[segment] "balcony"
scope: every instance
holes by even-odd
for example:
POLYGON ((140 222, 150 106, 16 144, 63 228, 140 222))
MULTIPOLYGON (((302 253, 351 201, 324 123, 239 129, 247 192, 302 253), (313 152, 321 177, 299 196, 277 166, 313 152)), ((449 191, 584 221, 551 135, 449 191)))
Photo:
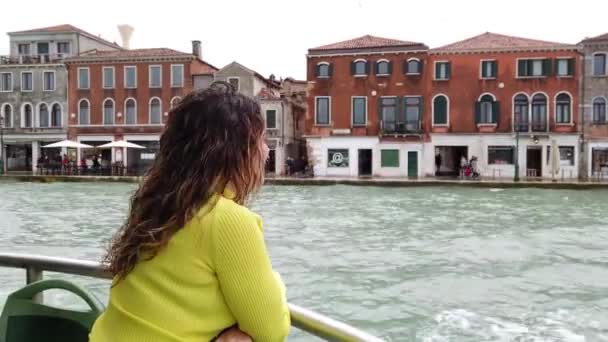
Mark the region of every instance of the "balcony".
POLYGON ((515 123, 515 132, 526 133, 542 133, 547 132, 547 128, 548 128, 546 121, 542 121, 544 122, 524 122, 519 124, 515 123))
POLYGON ((421 133, 421 120, 410 120, 402 122, 399 122, 383 120, 381 122, 381 131, 382 135, 400 135, 417 134, 421 133))
POLYGON ((6 55, 0 56, 0 65, 20 65, 43 64, 50 64, 62 62, 65 58, 69 56, 68 54, 41 54, 39 55, 6 55))

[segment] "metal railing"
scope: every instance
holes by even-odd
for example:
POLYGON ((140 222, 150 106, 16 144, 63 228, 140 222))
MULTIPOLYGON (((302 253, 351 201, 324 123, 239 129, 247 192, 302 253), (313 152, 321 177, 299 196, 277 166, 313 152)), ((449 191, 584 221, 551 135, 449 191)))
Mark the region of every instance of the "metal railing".
MULTIPOLYGON (((21 268, 26 270, 26 282, 29 283, 43 279, 43 271, 48 271, 106 279, 112 279, 111 274, 104 269, 101 263, 89 261, 83 261, 74 259, 26 254, 4 253, 0 253, 0 267, 21 268)), ((292 304, 288 304, 290 312, 292 325, 299 329, 328 341, 363 342, 361 341, 378 342, 384 342, 379 338, 353 327, 310 310, 292 304)), ((38 300, 42 300, 41 295, 38 300)))
POLYGON ((58 54, 49 54, 27 55, 6 55, 0 56, 0 64, 20 64, 24 65, 39 64, 43 64, 58 63, 62 62, 65 58, 69 57, 70 54, 60 53, 58 54))

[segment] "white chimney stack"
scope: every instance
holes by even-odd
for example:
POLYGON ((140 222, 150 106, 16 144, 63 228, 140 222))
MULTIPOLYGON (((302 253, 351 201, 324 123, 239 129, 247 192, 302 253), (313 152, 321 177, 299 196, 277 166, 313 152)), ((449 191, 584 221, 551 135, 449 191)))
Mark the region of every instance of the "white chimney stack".
POLYGON ((120 33, 122 40, 122 47, 125 49, 130 49, 130 39, 133 33, 134 29, 132 26, 128 25, 124 24, 126 25, 118 25, 118 29, 120 33))
POLYGON ((192 43, 192 54, 194 55, 201 60, 203 59, 202 56, 201 40, 193 40, 192 43))

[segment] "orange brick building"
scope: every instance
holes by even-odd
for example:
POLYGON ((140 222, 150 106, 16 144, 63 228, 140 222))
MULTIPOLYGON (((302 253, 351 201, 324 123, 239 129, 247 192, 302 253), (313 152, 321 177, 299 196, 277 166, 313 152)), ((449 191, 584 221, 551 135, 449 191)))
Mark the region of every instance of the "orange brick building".
POLYGON ((68 96, 69 122, 68 137, 83 143, 96 146, 115 140, 128 140, 147 148, 143 150, 129 150, 125 153, 119 150, 81 150, 78 159, 90 159, 92 155, 101 153, 102 165, 123 162, 132 173, 140 173, 147 168, 153 160, 158 148, 158 142, 169 112, 182 98, 193 89, 193 76, 209 75, 210 79, 217 69, 199 58, 200 45, 196 40, 193 44, 193 53, 186 53, 164 48, 105 51, 94 50, 66 60, 68 71, 68 96))

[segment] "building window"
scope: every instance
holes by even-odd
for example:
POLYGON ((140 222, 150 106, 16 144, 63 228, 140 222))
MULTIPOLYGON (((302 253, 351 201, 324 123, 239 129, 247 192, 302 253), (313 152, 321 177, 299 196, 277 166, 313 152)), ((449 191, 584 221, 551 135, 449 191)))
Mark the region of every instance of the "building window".
POLYGON ((532 130, 536 132, 543 132, 547 130, 547 97, 542 94, 538 94, 533 96, 532 101, 532 115, 531 120, 532 126, 532 130))
POLYGON ((50 52, 49 42, 40 42, 38 43, 37 44, 37 54, 40 55, 48 55, 50 52))
POLYGON ((47 71, 43 73, 43 90, 46 91, 54 91, 55 89, 55 72, 53 71, 47 71))
POLYGON ((90 114, 89 108, 90 108, 88 100, 84 99, 81 99, 78 106, 79 110, 78 116, 79 120, 79 125, 89 125, 90 123, 90 117, 89 112, 90 114))
POLYGON ((557 76, 563 77, 572 76, 574 75, 574 71, 575 59, 573 58, 564 58, 560 59, 556 59, 555 65, 556 64, 555 68, 557 76))
POLYGON ((413 58, 415 59, 410 59, 406 62, 405 73, 408 75, 417 75, 421 74, 422 70, 422 64, 420 60, 413 58))
POLYGON ((597 53, 593 55, 593 75, 596 76, 604 76, 608 73, 607 62, 607 54, 605 53, 597 53))
POLYGON ((88 67, 86 68, 78 68, 78 89, 88 89, 90 88, 89 75, 89 69, 88 67))
POLYGON ((30 56, 31 54, 31 48, 30 44, 18 44, 18 54, 22 56, 30 56))
POLYGON ((571 99, 569 95, 564 93, 562 93, 556 96, 556 123, 561 124, 567 124, 571 123, 571 99))
POLYGON ((376 63, 376 75, 382 76, 383 75, 390 75, 392 72, 392 63, 386 60, 382 60, 377 62, 376 63))
POLYGON ((33 91, 33 73, 31 72, 22 72, 21 75, 21 90, 24 91, 33 91))
POLYGON ((348 149, 328 149, 328 167, 341 168, 345 168, 349 167, 349 153, 348 149))
POLYGON ((321 62, 317 64, 316 69, 316 76, 319 78, 327 78, 331 77, 332 73, 332 65, 326 62, 321 62))
POLYGON ((5 92, 10 92, 13 90, 12 79, 12 73, 10 72, 3 72, 5 73, 0 73, 0 91, 5 92))
POLYGON ((137 87, 137 67, 135 66, 125 66, 124 68, 125 80, 124 79, 125 84, 125 88, 133 89, 137 87))
POLYGON ((3 122, 1 123, 0 127, 4 127, 8 128, 12 127, 13 118, 12 117, 12 108, 10 104, 4 104, 1 109, 0 113, 3 118, 3 122))
POLYGON ((352 122, 353 126, 365 126, 367 122, 367 97, 352 97, 352 122))
POLYGON ((395 132, 397 131, 397 115, 398 111, 397 109, 398 99, 395 97, 383 97, 379 99, 380 116, 383 130, 388 133, 395 132))
POLYGON ((126 100, 125 105, 125 123, 128 125, 132 125, 137 124, 137 118, 136 103, 135 99, 131 98, 130 98, 126 100))
POLYGON ((518 61, 518 77, 543 77, 551 75, 551 59, 522 59, 518 61))
POLYGON ((331 110, 330 105, 331 102, 330 97, 316 97, 315 110, 315 115, 316 125, 330 125, 331 110))
POLYGON ((43 128, 48 127, 49 127, 49 113, 48 106, 43 103, 39 105, 39 127, 43 128))
POLYGON ((497 124, 498 120, 499 112, 499 104, 491 94, 487 94, 482 96, 481 95, 479 102, 476 103, 476 124, 497 124))
POLYGON ((381 167, 399 167, 400 165, 399 154, 399 150, 395 149, 385 149, 381 150, 381 167))
POLYGON ((593 122, 597 124, 602 124, 607 122, 606 111, 606 99, 601 97, 599 98, 594 99, 593 104, 593 122))
POLYGON ((33 114, 32 105, 30 104, 26 104, 23 106, 22 115, 23 118, 22 123, 22 127, 27 128, 31 128, 33 125, 33 114))
POLYGON ((493 79, 497 78, 498 65, 496 60, 488 60, 486 61, 482 61, 481 64, 481 77, 484 79, 493 79))
MULTIPOLYGON (((560 157, 559 164, 561 166, 575 166, 575 150, 574 146, 558 146, 559 154, 559 159, 560 157)), ((547 164, 551 164, 551 147, 550 144, 547 148, 547 164)))
POLYGON ((240 91, 240 79, 236 77, 229 77, 227 80, 229 84, 231 84, 235 91, 240 91))
POLYGON ((70 50, 70 43, 68 42, 58 42, 57 45, 57 50, 58 54, 67 54, 69 55, 71 51, 70 50))
POLYGON ((364 76, 368 75, 369 70, 368 69, 368 64, 366 60, 358 59, 360 60, 356 60, 351 63, 351 74, 355 76, 364 76))
POLYGON ((524 132, 529 132, 529 101, 527 96, 523 94, 520 94, 514 97, 514 125, 515 131, 524 132))
POLYGON ((184 73, 184 66, 183 64, 179 64, 177 65, 171 65, 171 87, 183 87, 184 73))
POLYGON ((56 103, 52 105, 51 110, 51 127, 61 127, 62 125, 62 109, 60 105, 56 103))
POLYGON ((115 86, 115 71, 114 67, 103 67, 103 88, 106 89, 113 89, 115 86))
POLYGON ((160 88, 162 85, 162 67, 159 65, 152 65, 154 66, 149 66, 149 87, 152 88, 160 88))
POLYGON ((114 101, 111 99, 106 99, 103 104, 103 124, 106 125, 113 125, 114 123, 114 101))
POLYGON ((488 146, 488 165, 510 165, 514 164, 514 146, 488 146))
POLYGON ((433 125, 437 125, 439 126, 444 125, 448 125, 448 98, 443 95, 437 95, 433 100, 433 125))
POLYGON ((181 97, 177 96, 173 98, 172 97, 170 104, 170 108, 172 109, 176 107, 177 107, 181 100, 181 97))
POLYGON ((277 123, 276 110, 266 110, 266 128, 269 129, 276 129, 277 127, 277 123))
POLYGON ((420 126, 421 108, 422 104, 421 97, 405 97, 405 122, 406 128, 405 126, 407 132, 416 132, 420 130, 420 126))
POLYGON ((451 66, 450 62, 435 62, 435 80, 449 80, 451 75, 451 66))
POLYGON ((162 111, 161 100, 158 98, 154 98, 150 100, 149 107, 150 124, 161 124, 162 122, 161 118, 162 116, 162 111))

